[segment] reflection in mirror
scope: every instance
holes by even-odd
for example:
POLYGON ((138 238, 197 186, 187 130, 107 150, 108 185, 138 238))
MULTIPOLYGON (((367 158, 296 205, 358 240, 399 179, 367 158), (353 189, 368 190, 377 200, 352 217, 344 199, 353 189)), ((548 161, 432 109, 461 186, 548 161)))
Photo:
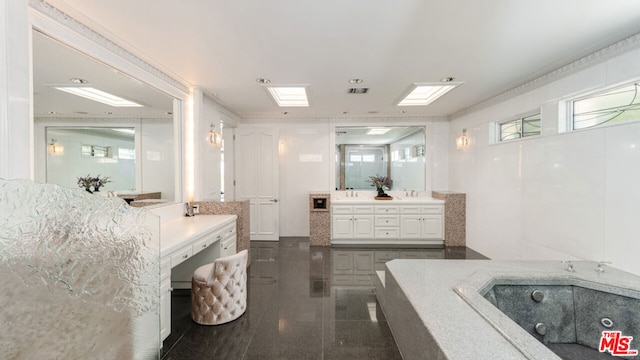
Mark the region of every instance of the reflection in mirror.
POLYGON ((425 132, 423 126, 408 126, 388 127, 382 126, 380 127, 336 127, 336 190, 352 189, 357 190, 373 190, 370 183, 370 177, 378 175, 390 177, 393 182, 393 190, 425 190, 425 132))
POLYGON ((109 180, 100 191, 130 191, 136 189, 136 178, 134 128, 99 128, 95 127, 73 128, 47 127, 46 132, 46 137, 49 141, 46 164, 47 182, 71 188, 77 187, 78 177, 95 176, 108 176, 109 180))
POLYGON ((35 171, 38 180, 78 189, 78 177, 95 176, 109 177, 110 182, 99 191, 116 193, 128 200, 139 200, 153 198, 158 201, 147 200, 137 205, 154 204, 160 202, 172 202, 176 200, 175 174, 174 105, 175 100, 165 93, 61 43, 34 29, 33 37, 34 121, 36 132, 36 147, 42 154, 36 154, 35 171), (104 92, 130 102, 105 104, 102 99, 88 98, 69 92, 69 87, 71 91, 84 90, 104 92))

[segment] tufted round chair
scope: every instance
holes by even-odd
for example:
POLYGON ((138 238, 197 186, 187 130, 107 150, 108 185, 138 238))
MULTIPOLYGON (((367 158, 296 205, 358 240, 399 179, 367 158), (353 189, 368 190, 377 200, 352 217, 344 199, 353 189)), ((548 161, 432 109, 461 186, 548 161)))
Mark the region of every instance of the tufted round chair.
POLYGON ((247 295, 246 283, 247 279, 246 267, 248 254, 247 250, 242 250, 237 254, 217 259, 213 263, 204 265, 195 270, 192 278, 191 297, 192 306, 191 315, 194 322, 203 325, 216 325, 226 323, 236 319, 246 311, 247 295))

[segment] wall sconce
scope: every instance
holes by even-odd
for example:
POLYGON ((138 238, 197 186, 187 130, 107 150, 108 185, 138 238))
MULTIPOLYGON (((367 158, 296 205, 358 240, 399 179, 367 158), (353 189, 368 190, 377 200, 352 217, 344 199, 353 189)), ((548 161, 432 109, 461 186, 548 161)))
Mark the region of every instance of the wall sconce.
POLYGON ((462 135, 456 138, 456 148, 459 149, 464 149, 468 148, 470 144, 470 140, 468 136, 466 134, 466 128, 462 130, 462 135))
POLYGON ((48 152, 53 155, 63 155, 64 153, 64 146, 56 143, 56 139, 53 139, 52 137, 51 142, 48 146, 48 152))
POLYGON ((212 145, 216 147, 220 147, 221 146, 222 138, 221 134, 215 131, 215 127, 213 123, 213 121, 210 126, 210 130, 207 136, 207 141, 212 145))

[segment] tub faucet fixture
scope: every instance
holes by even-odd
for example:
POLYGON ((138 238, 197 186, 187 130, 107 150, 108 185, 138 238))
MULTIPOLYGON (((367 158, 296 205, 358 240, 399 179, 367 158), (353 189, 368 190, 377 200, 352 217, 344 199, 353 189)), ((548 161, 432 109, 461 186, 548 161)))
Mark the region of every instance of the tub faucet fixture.
POLYGON ((571 272, 575 272, 574 266, 573 265, 571 261, 562 261, 562 263, 567 265, 566 270, 566 271, 571 272))
POLYGON ((611 262, 607 261, 602 261, 598 262, 595 268, 595 271, 599 273, 604 273, 605 271, 604 265, 607 264, 611 264, 611 262))

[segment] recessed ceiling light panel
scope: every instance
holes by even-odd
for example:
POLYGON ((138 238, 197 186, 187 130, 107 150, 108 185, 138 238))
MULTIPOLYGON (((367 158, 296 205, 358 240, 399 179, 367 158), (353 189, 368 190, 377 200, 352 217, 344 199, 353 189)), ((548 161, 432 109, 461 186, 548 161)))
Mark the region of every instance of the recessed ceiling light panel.
POLYGON ((455 88, 463 84, 463 82, 450 82, 446 83, 415 83, 403 98, 398 102, 397 106, 425 106, 431 103, 455 88))
POLYGON ((275 85, 264 86, 268 91, 279 107, 309 107, 309 102, 307 96, 306 86, 294 85, 295 86, 275 85))

